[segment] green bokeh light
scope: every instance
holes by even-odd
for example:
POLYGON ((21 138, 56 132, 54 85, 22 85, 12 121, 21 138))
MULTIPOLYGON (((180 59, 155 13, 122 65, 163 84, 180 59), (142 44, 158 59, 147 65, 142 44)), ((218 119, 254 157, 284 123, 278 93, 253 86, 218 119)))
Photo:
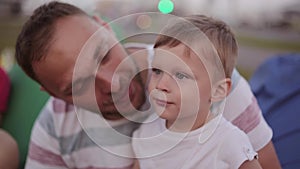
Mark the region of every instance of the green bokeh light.
POLYGON ((158 3, 158 7, 159 11, 165 14, 171 13, 173 11, 174 7, 174 3, 170 0, 160 0, 159 5, 158 3))

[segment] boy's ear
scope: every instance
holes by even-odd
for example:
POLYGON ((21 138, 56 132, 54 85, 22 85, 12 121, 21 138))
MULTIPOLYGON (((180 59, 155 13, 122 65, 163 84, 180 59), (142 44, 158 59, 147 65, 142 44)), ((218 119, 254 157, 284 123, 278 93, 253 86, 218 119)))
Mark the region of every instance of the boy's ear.
POLYGON ((92 16, 92 17, 96 22, 102 26, 103 26, 109 31, 113 32, 111 28, 108 23, 102 20, 99 16, 95 15, 92 16))
POLYGON ((226 78, 226 79, 220 81, 216 83, 212 89, 212 93, 211 100, 213 102, 217 102, 222 100, 230 93, 231 87, 231 82, 230 78, 226 78))

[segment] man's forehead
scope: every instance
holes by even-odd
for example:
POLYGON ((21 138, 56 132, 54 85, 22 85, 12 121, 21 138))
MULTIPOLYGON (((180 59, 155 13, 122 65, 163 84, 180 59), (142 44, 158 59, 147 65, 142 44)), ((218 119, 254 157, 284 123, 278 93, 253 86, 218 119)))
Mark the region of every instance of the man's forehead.
MULTIPOLYGON (((72 82, 72 73, 77 61, 80 60, 84 61, 83 64, 87 61, 93 61, 97 57, 102 57, 99 55, 105 55, 108 51, 108 45, 109 33, 90 18, 86 16, 70 16, 61 19, 57 21, 53 38, 50 46, 43 62, 43 64, 36 64, 41 66, 45 65, 49 68, 48 70, 53 70, 53 68, 57 69, 61 68, 60 72, 61 76, 54 78, 59 81, 59 84, 63 84, 61 85, 64 86, 72 82), (62 79, 65 75, 67 78, 62 79)), ((45 72, 41 72, 44 76, 47 71, 43 69, 45 72)), ((54 70, 55 75, 59 70, 54 70)))
POLYGON ((97 28, 99 25, 91 18, 85 15, 71 15, 73 16, 68 16, 58 19, 55 24, 56 30, 57 31, 62 31, 65 33, 67 33, 73 30, 75 30, 86 31, 84 30, 92 31, 91 33, 95 32, 97 28), (70 28, 68 29, 60 29, 60 27, 61 27, 70 28))
POLYGON ((82 38, 82 40, 87 40, 97 29, 97 27, 89 18, 81 16, 68 16, 70 17, 65 17, 58 20, 55 24, 54 39, 58 40, 63 39, 67 40, 70 39, 72 40, 82 38))
POLYGON ((68 46, 72 48, 73 47, 80 51, 83 48, 89 47, 93 47, 95 49, 96 44, 98 46, 96 47, 101 49, 106 47, 109 42, 110 38, 111 40, 111 35, 103 26, 99 26, 95 21, 90 18, 86 16, 73 16, 69 17, 66 17, 58 21, 56 25, 56 30, 54 35, 54 39, 55 43, 54 44, 56 48, 62 47, 64 49, 68 46))

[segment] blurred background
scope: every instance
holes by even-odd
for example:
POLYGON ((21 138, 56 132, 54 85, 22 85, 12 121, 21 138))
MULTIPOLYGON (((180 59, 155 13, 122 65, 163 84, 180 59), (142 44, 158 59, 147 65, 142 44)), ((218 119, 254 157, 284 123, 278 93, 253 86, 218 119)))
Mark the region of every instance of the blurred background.
MULTIPOLYGON (((242 75, 249 79, 259 65, 267 59, 278 55, 292 53, 300 53, 300 0, 201 0, 65 0, 62 2, 67 2, 76 5, 92 15, 99 15, 108 22, 116 20, 116 19, 133 13, 152 12, 169 13, 173 15, 182 16, 190 14, 203 14, 222 19, 232 27, 237 37, 239 45, 238 69, 242 75)), ((27 152, 31 129, 35 119, 49 96, 46 93, 39 91, 39 86, 25 75, 15 63, 14 56, 14 48, 17 36, 21 28, 24 23, 32 13, 35 8, 44 3, 49 2, 49 0, 0 0, 0 66, 4 68, 8 72, 11 82, 11 94, 8 105, 8 109, 4 114, 3 124, 2 127, 10 133, 16 140, 18 144, 20 152, 20 169, 24 165, 27 152)), ((146 14, 137 14, 131 21, 121 24, 112 26, 118 37, 121 37, 129 31, 138 32, 141 30, 156 26, 157 20, 164 23, 167 22, 159 18, 155 18, 146 14)), ((144 36, 125 39, 124 42, 134 41, 148 43, 152 43, 155 37, 153 36, 144 36)))
MULTIPOLYGON (((204 14, 216 17, 225 21, 232 26, 237 36, 240 48, 239 51, 238 68, 247 78, 252 74, 259 64, 263 62, 266 58, 283 53, 296 52, 300 51, 300 0, 251 0, 253 1, 242 0, 172 0, 173 7, 167 4, 160 10, 159 5, 160 0, 143 1, 139 0, 90 0, 86 1, 78 0, 65 0, 64 2, 75 4, 86 11, 91 14, 98 14, 109 22, 126 15, 134 13, 145 12, 163 12, 165 10, 171 14, 181 16, 191 14, 204 14)), ((20 30, 21 26, 35 8, 44 3, 49 2, 49 0, 0 0, 0 64, 9 70, 13 62, 14 48, 17 35, 20 30)), ((144 29, 142 28, 156 25, 151 25, 151 21, 159 18, 153 18, 144 15, 136 18, 135 24, 127 24, 122 27, 115 28, 115 31, 120 34, 127 30, 144 29)), ((152 43, 153 37, 139 39, 140 42, 152 43)))

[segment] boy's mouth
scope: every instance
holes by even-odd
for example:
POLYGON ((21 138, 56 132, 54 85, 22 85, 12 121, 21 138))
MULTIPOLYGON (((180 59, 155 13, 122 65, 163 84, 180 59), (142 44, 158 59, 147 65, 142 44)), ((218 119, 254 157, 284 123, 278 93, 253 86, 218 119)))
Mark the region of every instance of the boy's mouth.
POLYGON ((171 104, 173 104, 173 102, 171 102, 164 100, 156 98, 153 98, 153 101, 158 105, 163 107, 167 106, 171 104))

